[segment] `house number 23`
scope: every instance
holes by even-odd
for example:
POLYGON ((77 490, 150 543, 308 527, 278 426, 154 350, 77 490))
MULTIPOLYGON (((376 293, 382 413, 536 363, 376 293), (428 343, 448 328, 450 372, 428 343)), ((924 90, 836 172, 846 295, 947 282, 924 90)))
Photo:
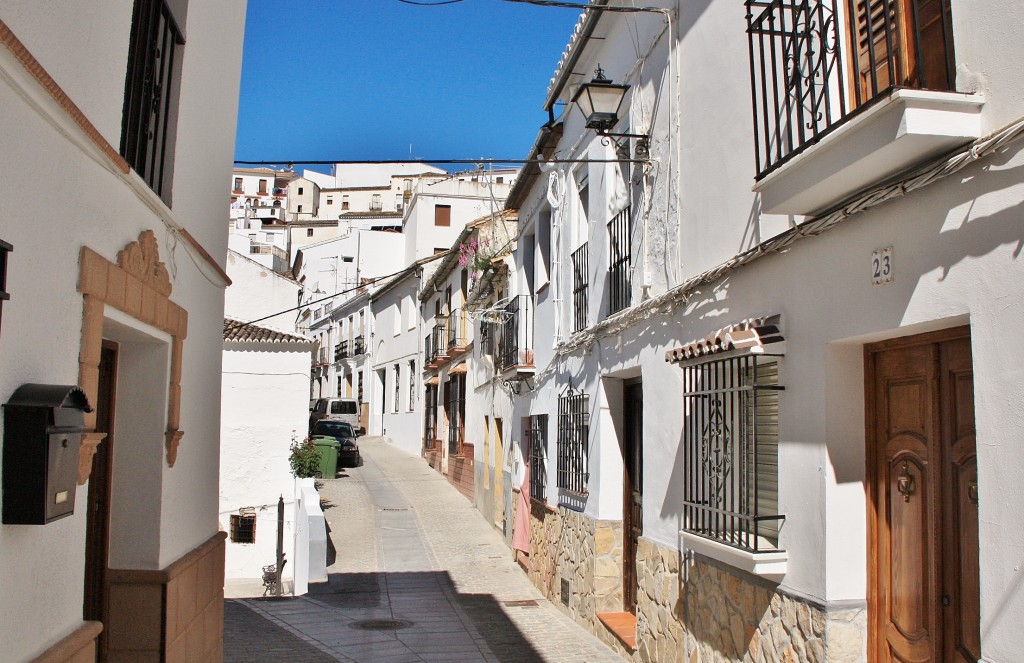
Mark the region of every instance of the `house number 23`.
POLYGON ((871 272, 872 284, 877 285, 885 284, 893 282, 893 246, 882 249, 875 250, 872 254, 871 272))

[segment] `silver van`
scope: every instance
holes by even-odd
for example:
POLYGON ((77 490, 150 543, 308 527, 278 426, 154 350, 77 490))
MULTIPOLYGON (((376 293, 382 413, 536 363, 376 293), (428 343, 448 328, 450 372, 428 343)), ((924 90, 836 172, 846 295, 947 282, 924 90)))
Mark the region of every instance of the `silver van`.
POLYGON ((322 419, 326 419, 342 421, 350 424, 357 434, 364 434, 365 432, 360 425, 359 418, 359 408, 357 399, 351 398, 320 398, 315 401, 309 417, 309 426, 311 430, 314 423, 322 419))

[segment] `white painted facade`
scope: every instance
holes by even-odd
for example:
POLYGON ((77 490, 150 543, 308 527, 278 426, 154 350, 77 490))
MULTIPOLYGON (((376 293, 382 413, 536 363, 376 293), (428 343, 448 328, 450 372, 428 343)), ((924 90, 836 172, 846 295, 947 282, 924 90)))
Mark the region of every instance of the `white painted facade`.
POLYGON ((228 317, 246 322, 259 320, 258 325, 288 333, 294 333, 296 313, 292 308, 296 306, 301 288, 300 283, 286 277, 242 254, 229 250, 227 256, 226 271, 232 281, 225 294, 224 315, 228 317), (262 319, 270 315, 274 317, 262 319))
POLYGON ((221 400, 220 521, 228 525, 231 515, 246 507, 254 508, 256 518, 255 543, 233 542, 229 536, 225 562, 225 582, 229 592, 235 586, 245 594, 262 585, 262 567, 276 563, 278 497, 285 498, 284 551, 287 561, 283 574, 286 584, 291 585, 296 573, 295 538, 297 533, 294 479, 288 460, 290 443, 305 437, 308 415, 309 376, 312 341, 290 341, 262 342, 224 340, 221 400))
MULTIPOLYGON (((861 205, 844 215, 826 215, 849 195, 847 178, 859 176, 866 191, 907 166, 925 166, 936 157, 929 150, 957 148, 1022 120, 1020 40, 992 26, 1019 24, 1015 2, 984 3, 953 0, 951 9, 957 93, 896 93, 755 184, 749 56, 744 15, 731 3, 650 3, 675 10, 671 26, 658 14, 601 17, 590 40, 578 30, 548 97, 568 103, 550 151, 560 159, 615 159, 614 149, 585 127, 572 95, 600 63, 609 79, 631 85, 613 132, 651 133, 651 158, 647 166, 591 162, 531 172, 529 185, 515 190, 509 204, 519 210, 525 236, 517 251, 512 289, 527 282, 526 264, 533 263, 537 385, 517 398, 515 418, 548 413, 548 504, 572 503, 555 486, 558 396, 568 384, 589 394, 589 495, 576 508, 595 521, 623 520, 622 395, 625 380, 643 378, 643 538, 688 557, 720 555, 683 534, 683 485, 692 469, 683 462, 683 370, 665 361, 666 352, 733 323, 778 313, 784 338, 779 413, 778 512, 786 517, 777 544, 786 554, 778 591, 830 610, 869 607, 864 344, 968 324, 971 332, 980 500, 981 659, 1003 662, 1019 659, 1020 639, 1015 624, 1024 622, 1020 550, 1024 542, 1016 515, 1024 508, 1019 428, 1024 360, 1006 331, 1024 323, 1024 279, 1019 258, 1024 144, 1018 139, 955 172, 878 205, 861 205), (619 315, 608 316, 608 222, 627 205, 632 205, 631 304, 619 315), (572 252, 589 241, 588 302, 585 325, 574 330, 572 252), (872 253, 890 246, 895 279, 884 285, 872 285, 872 253), (842 147, 853 130, 867 155, 842 147), (763 213, 766 203, 793 216, 763 213)), ((868 660, 866 625, 858 649, 842 660, 868 660)), ((749 562, 721 553, 720 561, 737 568, 749 562)))
MULTIPOLYGON (((114 435, 127 444, 115 447, 108 567, 159 573, 218 535, 219 365, 224 281, 218 265, 189 247, 182 228, 211 256, 225 256, 228 242, 224 219, 224 178, 231 172, 245 8, 245 2, 190 3, 179 19, 188 41, 182 52, 170 207, 133 171, 126 172, 114 157, 121 138, 123 104, 133 5, 129 0, 101 0, 83 5, 7 1, 0 10, 4 34, 0 50, 0 105, 3 109, 0 156, 9 186, 20 192, 21 204, 0 214, 0 238, 15 247, 8 260, 0 362, 0 403, 23 383, 79 384, 84 310, 79 259, 84 246, 115 265, 119 251, 151 230, 171 277, 170 301, 188 311, 188 334, 182 350, 180 428, 184 433, 173 467, 168 464, 165 445, 173 348, 170 336, 124 311, 101 305, 103 337, 120 343, 114 435), (27 55, 53 80, 45 87, 22 63, 27 55), (82 114, 76 117, 53 94, 63 93, 82 114), (23 47, 21 62, 11 54, 17 39, 23 47), (54 173, 60 172, 60 196, 53 193, 54 173)), ((3 659, 28 661, 82 628, 88 482, 77 487, 74 514, 46 525, 0 525, 0 562, 7 571, 0 600, 3 659)), ((161 632, 139 623, 140 635, 160 641, 161 632)), ((154 628, 160 629, 159 604, 154 628)), ((180 13, 187 3, 174 2, 180 13)))
POLYGON ((385 436, 393 444, 411 454, 418 455, 421 448, 422 424, 422 386, 421 376, 423 368, 422 339, 422 325, 417 298, 424 267, 420 265, 413 265, 402 274, 381 286, 371 295, 370 306, 374 326, 369 345, 370 351, 368 374, 370 389, 364 388, 364 393, 370 396, 369 419, 369 434, 385 436))

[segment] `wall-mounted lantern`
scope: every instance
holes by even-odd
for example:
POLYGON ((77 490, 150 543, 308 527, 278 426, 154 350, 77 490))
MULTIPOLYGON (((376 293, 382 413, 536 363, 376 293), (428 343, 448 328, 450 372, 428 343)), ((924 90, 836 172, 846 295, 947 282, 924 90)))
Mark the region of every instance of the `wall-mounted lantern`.
POLYGON ((629 85, 612 83, 605 75, 599 64, 594 77, 590 82, 581 84, 570 102, 576 103, 586 120, 585 127, 597 130, 598 135, 613 140, 616 146, 616 153, 619 159, 630 160, 629 139, 637 139, 633 155, 635 160, 645 160, 649 158, 649 137, 645 134, 613 133, 607 132, 619 122, 618 113, 629 85))
POLYGON ((15 391, 4 407, 2 488, 3 494, 2 523, 7 524, 45 524, 72 514, 74 509, 81 439, 84 428, 84 413, 93 411, 84 392, 79 386, 24 384, 15 391))

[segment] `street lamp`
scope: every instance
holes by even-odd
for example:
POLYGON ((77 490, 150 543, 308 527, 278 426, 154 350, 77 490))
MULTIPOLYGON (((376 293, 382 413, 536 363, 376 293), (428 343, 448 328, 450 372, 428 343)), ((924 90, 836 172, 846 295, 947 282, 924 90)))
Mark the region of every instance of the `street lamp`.
POLYGON ((604 75, 603 70, 599 64, 594 77, 589 83, 582 83, 570 102, 577 104, 586 119, 585 127, 597 130, 597 135, 614 140, 618 158, 629 161, 629 139, 638 139, 634 152, 634 158, 644 160, 649 159, 649 137, 644 134, 612 133, 607 131, 618 123, 618 112, 629 85, 614 83, 604 75))

